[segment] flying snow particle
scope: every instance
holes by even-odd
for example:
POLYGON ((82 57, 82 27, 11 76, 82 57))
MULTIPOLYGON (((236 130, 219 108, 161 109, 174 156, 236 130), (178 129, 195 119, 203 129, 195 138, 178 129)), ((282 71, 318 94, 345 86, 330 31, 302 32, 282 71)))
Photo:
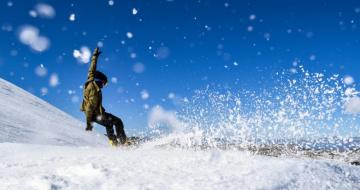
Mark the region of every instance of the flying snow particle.
POLYGON ((75 104, 78 103, 80 99, 79 98, 77 95, 75 95, 71 97, 72 104, 73 103, 75 104))
POLYGON ((43 77, 47 75, 47 69, 42 65, 40 65, 36 67, 35 70, 35 74, 40 77, 43 77))
POLYGON ((309 39, 313 37, 314 36, 313 32, 307 32, 306 34, 306 38, 310 38, 309 39))
POLYGON ((171 92, 168 94, 168 98, 170 99, 174 99, 175 97, 175 93, 171 92))
POLYGON ((46 87, 42 87, 40 90, 42 96, 44 96, 48 94, 48 89, 46 87))
POLYGON ((124 92, 124 89, 122 87, 118 87, 116 90, 116 92, 120 94, 124 92))
POLYGON ((13 2, 12 1, 8 1, 7 4, 8 7, 12 7, 13 6, 13 2))
POLYGON ((229 7, 229 3, 227 1, 225 4, 224 2, 224 7, 229 7))
POLYGON ((270 33, 266 33, 265 32, 264 37, 266 40, 266 41, 270 41, 271 35, 270 33))
POLYGON ((347 96, 350 97, 351 96, 353 96, 359 93, 353 88, 347 88, 344 93, 346 97, 347 96))
POLYGON ((135 8, 132 9, 132 14, 135 15, 138 13, 138 10, 135 8))
POLYGON ((345 103, 345 111, 349 113, 355 114, 360 113, 360 97, 356 96, 351 98, 345 103))
POLYGON ((126 35, 129 39, 133 38, 133 33, 129 32, 127 32, 126 35))
POLYGON ((256 19, 256 15, 255 14, 251 14, 249 17, 249 20, 255 20, 256 19))
POLYGON ((112 77, 111 80, 112 83, 116 84, 118 81, 119 80, 115 77, 112 77))
POLYGON ((58 75, 56 73, 54 73, 52 74, 51 75, 49 80, 49 84, 51 87, 55 87, 59 85, 60 84, 58 75))
POLYGON ((149 109, 150 106, 148 104, 144 104, 143 106, 145 110, 149 109))
POLYGON ((296 74, 297 72, 296 68, 292 68, 289 70, 292 74, 296 74))
POLYGON ((254 29, 254 27, 252 26, 248 26, 247 29, 248 32, 252 32, 254 29))
POLYGON ((144 72, 145 70, 145 65, 142 63, 135 63, 133 66, 133 70, 134 72, 139 74, 144 72))
POLYGON ((155 56, 156 58, 161 59, 165 59, 169 57, 170 53, 170 49, 167 47, 163 47, 165 46, 158 48, 156 53, 155 56))
POLYGON ((20 41, 21 42, 26 45, 27 45, 32 49, 39 52, 42 52, 48 49, 50 45, 50 42, 47 37, 46 37, 39 35, 39 29, 33 26, 29 26, 24 26, 20 28, 18 36, 20 41))
POLYGON ((211 29, 211 27, 207 25, 205 25, 204 28, 208 31, 212 30, 211 29))
POLYGON ((54 17, 55 15, 55 10, 51 5, 43 3, 40 3, 35 6, 35 10, 38 16, 42 18, 46 18, 50 19, 54 17))
POLYGON ((82 46, 80 49, 80 50, 75 49, 73 52, 73 56, 78 60, 78 62, 86 64, 87 63, 90 61, 91 53, 89 48, 85 46, 82 46))
POLYGON ((350 85, 354 83, 354 80, 352 76, 345 76, 343 80, 343 81, 346 85, 350 85))
POLYGON ((68 90, 68 94, 71 95, 76 94, 76 91, 74 90, 68 90))
POLYGON ((40 52, 45 51, 47 48, 48 50, 49 45, 49 41, 48 38, 41 36, 39 36, 36 41, 34 41, 31 45, 32 49, 33 49, 40 52))
POLYGON ((135 59, 137 55, 135 54, 137 53, 131 53, 130 56, 132 59, 135 59))
POLYGON ((114 1, 113 0, 109 0, 108 2, 109 6, 113 6, 114 5, 114 1))
POLYGON ((76 17, 75 19, 75 14, 73 12, 71 15, 70 13, 69 20, 71 21, 75 21, 76 17))
POLYGON ((100 40, 97 44, 97 46, 101 48, 102 46, 103 48, 103 42, 101 41, 100 40))
POLYGON ((292 64, 295 68, 298 64, 298 61, 296 60, 294 60, 292 64))
POLYGON ((147 100, 149 98, 149 94, 147 90, 142 90, 141 93, 141 97, 143 100, 147 100))
POLYGON ((29 13, 30 16, 34 18, 38 17, 37 16, 37 12, 34 10, 30 10, 29 13))
POLYGON ((315 61, 316 60, 316 56, 314 55, 310 55, 309 59, 311 60, 309 61, 315 61))
POLYGON ((233 64, 234 66, 238 66, 239 65, 238 62, 234 61, 233 64))

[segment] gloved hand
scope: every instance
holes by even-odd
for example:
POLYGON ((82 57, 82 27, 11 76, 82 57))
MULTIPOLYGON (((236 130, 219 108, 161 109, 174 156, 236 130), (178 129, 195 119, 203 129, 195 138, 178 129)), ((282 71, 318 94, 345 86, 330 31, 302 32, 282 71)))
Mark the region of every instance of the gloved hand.
POLYGON ((99 49, 99 47, 96 47, 94 51, 93 55, 97 57, 102 53, 99 49))

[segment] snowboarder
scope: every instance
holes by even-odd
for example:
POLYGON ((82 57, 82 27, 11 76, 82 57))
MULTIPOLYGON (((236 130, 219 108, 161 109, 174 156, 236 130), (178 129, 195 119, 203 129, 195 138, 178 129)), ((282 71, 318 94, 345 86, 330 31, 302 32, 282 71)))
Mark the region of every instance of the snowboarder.
POLYGON ((85 112, 86 120, 86 131, 91 131, 93 127, 91 122, 95 122, 101 125, 105 126, 108 138, 109 138, 109 143, 114 146, 117 146, 119 142, 122 144, 126 143, 127 139, 126 135, 124 131, 124 127, 123 123, 121 119, 111 114, 106 112, 102 105, 102 94, 101 89, 108 83, 107 78, 105 74, 101 72, 96 70, 97 66, 97 62, 98 58, 101 53, 98 47, 94 51, 92 58, 90 67, 88 73, 88 78, 83 88, 83 101, 81 107, 81 111, 85 112), (113 127, 115 124, 116 134, 115 136, 113 127))

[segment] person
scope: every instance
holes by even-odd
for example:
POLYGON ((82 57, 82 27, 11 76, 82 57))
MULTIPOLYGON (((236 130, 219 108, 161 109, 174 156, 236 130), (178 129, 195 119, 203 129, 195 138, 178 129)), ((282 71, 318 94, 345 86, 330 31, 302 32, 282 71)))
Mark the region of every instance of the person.
POLYGON ((118 143, 125 144, 127 139, 124 129, 123 123, 121 119, 115 116, 110 113, 107 113, 102 105, 102 93, 101 89, 108 83, 107 78, 105 74, 97 70, 97 62, 101 52, 98 47, 96 47, 92 56, 91 63, 88 73, 88 77, 83 88, 83 101, 81 107, 81 111, 85 112, 86 120, 86 131, 92 131, 93 127, 92 122, 95 122, 102 125, 106 128, 107 135, 109 139, 109 143, 114 146, 118 146, 118 143), (115 135, 113 126, 115 126, 116 131, 116 135, 115 135))

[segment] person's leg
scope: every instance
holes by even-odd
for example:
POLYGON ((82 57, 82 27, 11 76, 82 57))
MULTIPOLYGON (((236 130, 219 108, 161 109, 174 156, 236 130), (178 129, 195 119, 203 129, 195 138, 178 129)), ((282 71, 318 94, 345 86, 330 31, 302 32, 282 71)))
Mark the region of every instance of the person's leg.
POLYGON ((127 138, 124 130, 124 126, 122 120, 120 118, 113 115, 109 113, 105 113, 106 117, 110 122, 113 125, 115 125, 116 133, 117 137, 119 138, 121 143, 125 143, 125 142, 127 138))
POLYGON ((113 128, 113 123, 110 121, 106 115, 105 113, 104 115, 100 117, 101 116, 97 116, 95 120, 94 121, 99 124, 105 127, 106 129, 107 135, 109 139, 110 140, 114 141, 116 140, 117 142, 116 138, 116 134, 115 136, 113 128))

